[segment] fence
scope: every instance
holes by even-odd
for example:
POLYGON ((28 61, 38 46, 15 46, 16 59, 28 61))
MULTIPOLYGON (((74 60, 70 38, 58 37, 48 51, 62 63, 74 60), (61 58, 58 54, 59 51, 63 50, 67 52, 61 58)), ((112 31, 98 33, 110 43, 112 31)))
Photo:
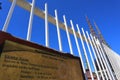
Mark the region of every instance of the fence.
MULTIPOLYGON (((43 11, 35 7, 36 0, 32 0, 32 2, 30 5, 27 1, 23 0, 11 0, 12 2, 12 4, 9 11, 4 25, 2 31, 7 32, 8 27, 16 4, 25 9, 29 11, 30 11, 30 15, 28 25, 27 37, 26 40, 30 41, 31 39, 32 30, 32 26, 34 15, 36 15, 45 19, 45 45, 46 47, 50 47, 49 39, 52 37, 49 37, 49 26, 48 22, 50 22, 55 25, 56 25, 57 34, 58 40, 59 51, 63 52, 63 47, 61 37, 62 37, 61 34, 60 29, 62 29, 66 32, 66 36, 67 38, 70 51, 71 54, 74 55, 76 54, 73 52, 73 48, 72 41, 70 36, 70 32, 74 37, 75 41, 74 43, 77 45, 75 45, 77 48, 77 52, 79 55, 82 65, 83 71, 86 77, 86 80, 115 80, 119 79, 119 77, 114 77, 116 76, 120 76, 115 74, 119 74, 119 72, 115 73, 114 72, 111 67, 110 65, 110 63, 114 63, 116 62, 112 62, 112 60, 111 59, 109 64, 109 62, 106 56, 106 53, 104 49, 107 49, 102 47, 104 47, 96 37, 88 33, 88 31, 84 31, 84 29, 79 27, 79 25, 78 24, 74 25, 72 20, 70 20, 70 23, 72 28, 69 27, 67 23, 66 17, 64 14, 63 17, 64 22, 59 21, 58 17, 57 10, 55 10, 55 17, 52 17, 52 16, 48 14, 48 10, 47 3, 45 5, 45 11, 43 11), (90 74, 90 79, 87 74, 87 70, 89 70, 90 74), (75 31, 75 28, 77 28, 77 31, 75 31), (95 79, 95 75, 97 78, 98 79, 95 79), (84 62, 85 61, 87 62, 84 62), (94 73, 95 71, 95 74, 94 73)), ((114 67, 114 70, 118 70, 115 68, 117 67, 111 66, 114 67)), ((113 60, 115 61, 116 61, 115 59, 113 60)), ((109 56, 108 54, 107 56, 109 56)), ((111 64, 113 65, 115 64, 111 64)))

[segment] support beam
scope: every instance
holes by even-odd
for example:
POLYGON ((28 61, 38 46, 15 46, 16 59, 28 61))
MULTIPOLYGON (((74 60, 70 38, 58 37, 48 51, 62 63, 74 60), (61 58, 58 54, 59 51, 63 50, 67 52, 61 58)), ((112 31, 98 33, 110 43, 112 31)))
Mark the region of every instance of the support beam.
MULTIPOLYGON (((22 8, 28 11, 31 11, 31 5, 25 0, 17 0, 16 4, 22 8)), ((40 9, 36 7, 35 6, 34 13, 35 15, 43 19, 45 19, 45 15, 44 11, 43 11, 40 9)), ((48 22, 53 23, 51 24, 56 25, 56 21, 54 17, 48 14, 48 22)), ((65 30, 65 26, 64 23, 63 23, 60 21, 58 21, 59 25, 60 28, 64 30, 65 30)), ((68 28, 68 32, 72 34, 73 34, 73 30, 69 27, 68 28)), ((75 33, 79 39, 79 35, 76 31, 75 33)), ((84 41, 84 37, 82 35, 82 37, 84 41)), ((13 0, 9 0, 12 2, 13 2, 13 0)), ((55 27, 56 27, 56 26, 55 25, 55 27)))

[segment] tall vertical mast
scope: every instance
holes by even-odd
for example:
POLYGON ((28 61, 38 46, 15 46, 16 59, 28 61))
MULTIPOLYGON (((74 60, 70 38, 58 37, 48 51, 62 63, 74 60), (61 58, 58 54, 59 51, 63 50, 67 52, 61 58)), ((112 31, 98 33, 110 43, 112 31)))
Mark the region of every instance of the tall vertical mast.
POLYGON ((46 2, 45 5, 45 35, 46 43, 45 41, 46 47, 49 47, 49 33, 48 20, 48 7, 46 2))
POLYGON ((102 35, 99 28, 98 27, 95 21, 94 24, 98 34, 98 37, 102 43, 107 44, 105 45, 109 46, 102 35))
POLYGON ((88 17, 86 15, 86 20, 88 25, 90 29, 91 34, 96 37, 97 37, 97 35, 93 28, 91 23, 88 17))

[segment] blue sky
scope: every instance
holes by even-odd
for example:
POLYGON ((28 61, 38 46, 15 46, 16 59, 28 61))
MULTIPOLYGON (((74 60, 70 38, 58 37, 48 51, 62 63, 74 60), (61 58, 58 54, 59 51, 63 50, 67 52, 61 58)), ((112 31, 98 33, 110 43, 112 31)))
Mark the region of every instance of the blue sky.
MULTIPOLYGON (((87 15, 91 21, 92 25, 93 24, 93 20, 96 22, 100 29, 105 39, 111 47, 112 49, 118 53, 120 53, 120 36, 119 38, 120 30, 120 0, 36 0, 36 6, 43 10, 44 10, 44 5, 47 1, 48 5, 48 11, 53 17, 54 15, 54 10, 56 9, 58 10, 58 14, 59 20, 63 21, 63 17, 62 17, 65 13, 67 20, 69 26, 70 24, 69 20, 72 19, 75 26, 76 23, 80 25, 79 26, 84 28, 84 30, 89 30, 85 17, 85 15, 87 15)), ((15 10, 7 31, 15 36, 25 39, 26 37, 27 29, 29 18, 29 12, 17 6, 16 6, 15 10)), ((35 15, 33 24, 32 41, 43 45, 44 45, 45 41, 44 32, 44 20, 42 19, 40 19, 36 16, 35 15)), ((11 4, 12 3, 8 1, 10 0, 0 0, 1 3, 2 1, 2 10, 0 10, 0 30, 1 30, 3 26, 11 4)), ((50 37, 55 36, 57 36, 56 32, 56 28, 51 26, 55 26, 51 24, 49 24, 50 32, 50 37)), ((58 39, 50 39, 50 44, 51 48, 55 48, 58 49, 58 46, 54 46, 58 44, 56 40, 58 39)), ((61 30, 63 45, 64 44, 68 43, 66 39, 65 41, 64 37, 66 37, 66 33, 63 33, 65 32, 61 30), (64 40, 63 42, 63 38, 64 40)), ((68 50, 68 46, 66 45, 67 46, 63 46, 64 50, 64 51, 69 52, 68 50)), ((74 43, 73 42, 73 47, 76 48, 74 43)), ((74 39, 74 37, 72 36, 70 37, 74 39)), ((30 1, 32 0, 27 0, 30 1)))

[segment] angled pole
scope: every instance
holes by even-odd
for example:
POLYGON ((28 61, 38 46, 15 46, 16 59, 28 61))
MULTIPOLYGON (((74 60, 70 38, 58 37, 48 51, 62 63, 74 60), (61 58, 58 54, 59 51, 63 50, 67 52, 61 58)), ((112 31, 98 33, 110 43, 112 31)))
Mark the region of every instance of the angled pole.
POLYGON ((97 74, 97 79, 100 80, 97 70, 97 68, 96 68, 94 59, 92 55, 92 52, 89 45, 88 41, 89 39, 89 41, 91 44, 90 40, 91 41, 89 36, 88 31, 87 32, 86 30, 87 38, 85 34, 85 40, 87 44, 88 50, 90 54, 91 59, 95 70, 96 76, 97 74), (87 39, 88 36, 88 40, 87 39))
POLYGON ((34 13, 35 1, 36 0, 32 0, 32 6, 30 16, 28 28, 27 39, 29 42, 31 38, 32 28, 33 19, 34 13))
POLYGON ((98 47, 99 52, 100 50, 100 55, 103 61, 106 71, 106 72, 108 75, 110 80, 113 80, 111 74, 110 76, 110 72, 109 72, 107 64, 104 57, 103 56, 104 53, 101 51, 99 44, 98 39, 96 39, 96 43, 98 47))
MULTIPOLYGON (((80 30, 78 24, 76 24, 77 29, 80 39, 82 39, 82 35, 81 36, 80 30)), ((87 80, 87 78, 86 71, 84 67, 84 63, 83 63, 82 63, 83 69, 85 76, 86 80, 87 80)), ((79 54, 81 61, 83 62, 82 56, 83 55, 79 53, 79 54)), ((82 40, 80 41, 83 42, 82 40)))
MULTIPOLYGON (((70 20, 71 25, 72 27, 73 33, 75 40, 77 48, 79 55, 82 65, 84 74, 86 73, 84 66, 84 65, 81 53, 79 45, 75 31, 74 26, 72 20, 70 20)), ((78 23, 76 26, 78 27, 78 23)))
POLYGON ((98 51, 95 44, 92 34, 90 34, 90 35, 92 42, 89 40, 94 53, 94 55, 96 59, 97 64, 101 74, 102 79, 105 80, 103 74, 100 64, 98 60, 100 58, 97 57, 98 51), (94 47, 94 48, 93 49, 93 47, 94 47))
POLYGON ((102 54, 101 54, 103 57, 106 64, 107 69, 109 77, 113 80, 115 80, 115 78, 109 64, 107 59, 105 55, 105 52, 104 52, 99 40, 97 38, 98 44, 98 45, 100 48, 102 54))
POLYGON ((11 6, 8 14, 4 25, 2 31, 6 32, 9 24, 14 10, 16 3, 17 0, 14 0, 11 6))
POLYGON ((59 26, 58 19, 57 10, 55 10, 55 17, 57 29, 58 39, 59 46, 59 50, 62 51, 62 46, 61 39, 59 26))
POLYGON ((112 80, 112 78, 108 69, 107 65, 105 61, 105 59, 104 59, 102 54, 103 54, 99 46, 99 44, 98 39, 95 39, 96 41, 97 46, 100 53, 100 55, 103 61, 106 71, 106 72, 108 75, 110 80, 112 80))
MULTIPOLYGON (((84 43, 82 42, 84 52, 88 65, 89 71, 90 69, 90 75, 92 79, 93 80, 94 80, 91 68, 89 60, 87 54, 84 43)), ((83 28, 81 28, 82 30, 83 35, 86 41, 86 38, 85 33, 83 28)))
POLYGON ((103 65, 106 65, 104 64, 104 60, 102 56, 101 57, 101 52, 98 46, 95 36, 93 38, 95 42, 96 46, 96 48, 98 51, 98 57, 101 63, 102 68, 106 79, 108 80, 109 79, 106 73, 107 73, 106 70, 107 67, 103 65))
POLYGON ((105 80, 103 75, 102 70, 100 66, 100 64, 97 57, 96 53, 95 49, 96 51, 95 46, 95 45, 92 35, 90 33, 90 37, 88 34, 88 38, 93 51, 93 53, 95 57, 99 70, 100 73, 103 80, 105 80), (90 39, 91 37, 91 41, 90 39))
POLYGON ((45 3, 45 38, 46 42, 45 40, 46 47, 49 47, 49 31, 48 28, 49 30, 48 25, 48 12, 47 3, 45 3))
POLYGON ((70 48, 70 52, 73 56, 72 44, 71 43, 70 36, 68 30, 68 28, 66 20, 65 15, 63 15, 64 23, 65 27, 68 40, 69 48, 70 48))

